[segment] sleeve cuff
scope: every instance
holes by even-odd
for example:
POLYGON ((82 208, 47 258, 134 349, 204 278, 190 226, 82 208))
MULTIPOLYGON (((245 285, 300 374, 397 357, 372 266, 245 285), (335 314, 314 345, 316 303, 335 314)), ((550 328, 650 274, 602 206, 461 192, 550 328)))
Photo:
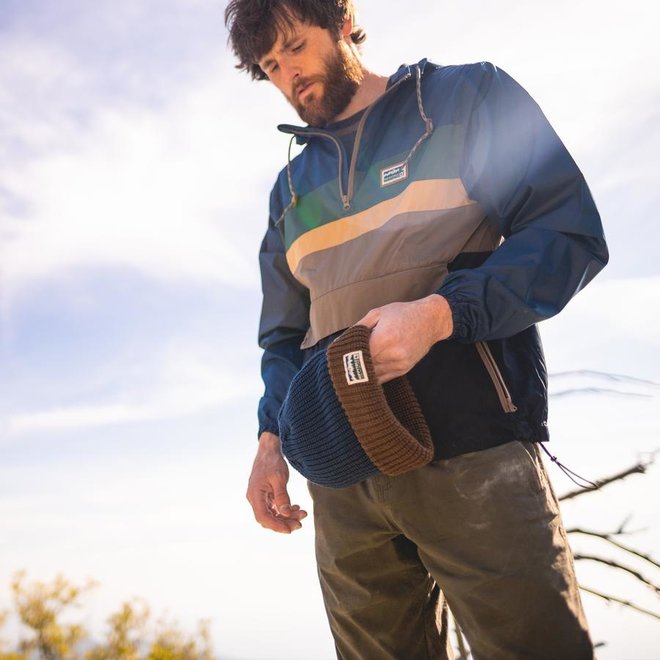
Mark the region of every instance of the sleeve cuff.
POLYGON ((258 434, 257 438, 259 439, 264 432, 268 432, 278 436, 279 438, 279 428, 277 424, 269 423, 268 422, 259 425, 258 434))
POLYGON ((453 329, 452 334, 446 339, 467 343, 473 341, 471 331, 466 319, 469 305, 466 301, 462 300, 460 295, 455 291, 446 291, 441 288, 435 292, 444 297, 449 305, 452 315, 453 329))

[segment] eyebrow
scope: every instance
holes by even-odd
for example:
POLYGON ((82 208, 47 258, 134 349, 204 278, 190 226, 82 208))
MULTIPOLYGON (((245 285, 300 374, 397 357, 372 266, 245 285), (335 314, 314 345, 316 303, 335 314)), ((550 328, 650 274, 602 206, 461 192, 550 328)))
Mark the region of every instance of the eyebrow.
POLYGON ((274 61, 271 57, 267 59, 257 63, 260 68, 265 71, 273 64, 274 64, 274 61))
MULTIPOLYGON (((282 45, 278 50, 279 53, 285 52, 291 48, 292 44, 301 38, 300 33, 294 33, 284 41, 282 45)), ((260 67, 264 71, 270 67, 276 61, 270 57, 265 60, 257 63, 260 67)))
POLYGON ((293 33, 285 40, 280 51, 281 52, 290 49, 293 43, 299 40, 301 37, 300 33, 293 33))

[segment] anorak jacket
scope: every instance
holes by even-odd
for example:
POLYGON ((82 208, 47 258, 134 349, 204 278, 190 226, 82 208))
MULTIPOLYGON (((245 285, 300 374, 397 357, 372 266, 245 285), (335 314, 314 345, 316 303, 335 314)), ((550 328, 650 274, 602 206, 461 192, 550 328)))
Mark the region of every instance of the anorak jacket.
POLYGON ((269 225, 259 253, 264 297, 259 335, 265 391, 259 406, 259 431, 278 433, 277 416, 291 379, 306 359, 373 308, 393 302, 413 301, 436 291, 448 300, 454 320, 453 336, 436 344, 408 375, 432 432, 437 458, 445 458, 514 440, 547 441, 547 374, 536 323, 555 314, 604 267, 608 258, 600 217, 581 172, 535 102, 509 75, 489 63, 442 67, 423 60, 414 66, 402 66, 390 80, 385 93, 358 116, 323 128, 279 126, 306 148, 281 171, 271 195, 269 225), (355 132, 347 149, 346 131, 355 132))

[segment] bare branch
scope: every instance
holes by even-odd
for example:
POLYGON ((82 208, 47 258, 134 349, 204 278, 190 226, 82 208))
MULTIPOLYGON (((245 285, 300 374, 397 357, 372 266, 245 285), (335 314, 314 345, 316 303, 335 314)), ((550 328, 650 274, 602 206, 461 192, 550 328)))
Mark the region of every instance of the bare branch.
POLYGON ((602 489, 604 487, 614 482, 624 479, 632 474, 639 473, 644 474, 649 466, 653 463, 653 458, 646 461, 641 461, 635 465, 621 472, 606 478, 596 481, 596 487, 588 488, 581 488, 577 490, 571 491, 559 497, 560 501, 568 500, 587 493, 602 489))
POLYGON ((631 533, 626 531, 626 528, 628 524, 631 520, 632 518, 632 514, 629 514, 624 520, 619 527, 616 532, 617 535, 621 535, 627 533, 631 533))
POLYGON ((613 560, 595 556, 589 555, 576 554, 574 557, 575 561, 582 560, 589 560, 605 564, 614 568, 627 572, 656 592, 656 593, 660 593, 660 587, 659 587, 651 581, 646 578, 640 573, 638 571, 613 560))
POLYGON ((594 376, 613 381, 637 384, 648 385, 654 387, 660 388, 660 382, 630 376, 621 374, 616 374, 594 370, 584 369, 573 370, 549 374, 550 378, 554 380, 561 377, 578 375, 587 376, 594 376))
POLYGON ((585 592, 596 596, 609 602, 617 603, 634 610, 651 617, 660 620, 660 615, 640 607, 633 603, 592 589, 584 586, 580 584, 580 589, 585 592))
POLYGON ((623 534, 624 530, 625 522, 616 533, 602 533, 590 530, 579 528, 574 528, 567 530, 567 533, 576 533, 596 537, 604 540, 616 547, 626 552, 644 560, 656 567, 660 569, 660 563, 655 560, 649 555, 643 553, 635 549, 621 543, 614 539, 613 536, 623 534))

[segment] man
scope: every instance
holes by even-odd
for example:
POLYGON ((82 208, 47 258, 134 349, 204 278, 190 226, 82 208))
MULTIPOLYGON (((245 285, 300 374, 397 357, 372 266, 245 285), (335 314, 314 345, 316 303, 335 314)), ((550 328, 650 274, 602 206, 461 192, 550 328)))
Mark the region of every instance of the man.
POLYGON ((556 314, 608 261, 600 219, 582 175, 534 102, 509 76, 489 63, 441 67, 423 60, 386 78, 365 68, 358 47, 366 35, 354 24, 352 0, 231 0, 225 16, 238 65, 257 79, 269 79, 288 99, 308 127, 280 126, 306 147, 281 173, 271 194, 269 223, 260 254, 264 295, 260 332, 265 390, 259 409, 259 443, 247 494, 259 524, 285 534, 300 528, 306 512, 291 502, 287 491, 288 469, 280 449, 278 415, 291 381, 304 362, 356 323, 371 328, 369 348, 380 384, 406 374, 424 412, 435 446, 434 462, 395 478, 379 474, 350 487, 334 489, 311 483, 320 582, 338 657, 360 659, 449 657, 443 622, 437 618, 443 591, 477 658, 592 658, 593 654, 557 503, 539 457, 539 443, 548 440, 546 371, 535 323, 556 314))

